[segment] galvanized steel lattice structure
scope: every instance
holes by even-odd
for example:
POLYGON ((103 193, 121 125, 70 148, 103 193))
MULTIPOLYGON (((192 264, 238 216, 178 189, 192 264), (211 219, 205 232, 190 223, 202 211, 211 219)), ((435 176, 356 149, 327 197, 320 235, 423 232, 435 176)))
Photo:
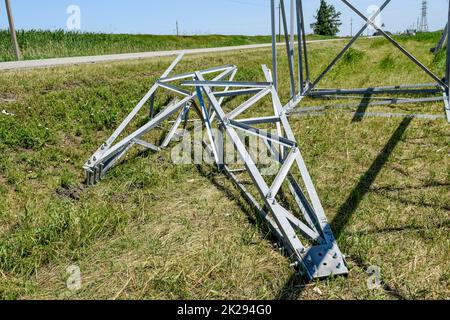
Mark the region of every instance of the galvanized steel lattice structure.
MULTIPOLYGON (((106 142, 93 154, 84 166, 87 184, 92 185, 100 181, 109 169, 113 166, 135 145, 157 152, 171 144, 180 127, 186 132, 190 111, 194 111, 206 130, 208 139, 202 142, 220 171, 225 173, 234 183, 249 203, 256 209, 293 260, 293 264, 309 279, 348 274, 344 257, 337 244, 288 119, 289 113, 298 106, 305 97, 372 93, 440 93, 439 101, 444 101, 447 116, 450 122, 449 96, 450 50, 447 48, 447 71, 444 79, 439 78, 413 56, 390 36, 374 24, 374 19, 391 1, 386 0, 374 16, 367 18, 347 0, 340 0, 367 22, 324 71, 313 81, 310 76, 302 0, 292 0, 291 11, 291 29, 289 34, 284 0, 280 4, 288 59, 291 96, 288 104, 282 105, 278 93, 275 0, 271 0, 273 71, 263 65, 262 69, 266 82, 250 82, 234 81, 238 68, 232 64, 176 75, 170 75, 184 55, 179 55, 106 142), (412 85, 363 89, 317 89, 318 84, 366 29, 370 24, 434 80, 434 84, 412 85), (264 176, 240 133, 251 135, 263 141, 267 150, 279 164, 279 170, 272 180, 264 176), (145 135, 177 116, 161 145, 153 144, 145 140, 145 135), (148 121, 130 134, 116 142, 147 103, 150 103, 148 121), (225 136, 229 139, 244 164, 244 168, 231 168, 225 158, 225 136), (155 116, 155 95, 162 90, 167 90, 180 97, 171 101, 155 116), (252 118, 242 118, 252 107, 256 114, 255 105, 270 96, 271 114, 252 118), (227 99, 245 95, 249 98, 231 111, 226 111, 227 99), (237 176, 244 171, 252 181, 250 188, 237 176), (295 31, 298 35, 297 51, 298 71, 294 72, 295 58, 295 31), (293 201, 289 204, 284 200, 287 191, 293 201), (269 131, 272 126, 276 128, 276 134, 269 131), (193 88, 191 92, 185 88, 193 88)), ((407 99, 408 103, 428 101, 427 98, 407 99)))
MULTIPOLYGON (((286 11, 284 0, 280 0, 289 69, 291 96, 287 112, 290 112, 298 106, 305 97, 332 97, 339 98, 351 95, 358 95, 401 94, 418 95, 434 93, 440 95, 435 97, 403 98, 387 99, 380 102, 371 103, 367 105, 417 103, 443 101, 445 113, 448 121, 450 122, 450 97, 449 93, 450 73, 450 49, 447 45, 446 70, 444 77, 440 77, 434 73, 391 36, 375 23, 376 19, 390 4, 392 0, 385 0, 373 16, 368 17, 348 0, 339 0, 361 18, 365 22, 361 29, 351 39, 324 70, 315 79, 311 79, 308 56, 308 52, 305 35, 305 23, 303 11, 303 0, 295 0, 295 8, 291 5, 291 38, 289 34, 286 11), (364 35, 369 26, 373 28, 410 60, 426 73, 433 82, 421 84, 400 84, 396 86, 389 86, 365 88, 338 89, 320 89, 319 85, 324 78, 333 68, 358 39, 364 35), (298 56, 298 72, 294 71, 295 61, 295 46, 293 34, 295 24, 297 28, 298 40, 297 46, 298 56), (299 87, 296 88, 296 81, 299 87)), ((274 82, 277 86, 277 48, 274 39, 272 45, 273 57, 274 82)), ((275 19, 275 0, 271 0, 272 20, 272 38, 276 39, 275 19)), ((446 27, 438 48, 442 47, 450 32, 450 28, 446 27)), ((447 12, 447 21, 450 20, 450 7, 447 12)))

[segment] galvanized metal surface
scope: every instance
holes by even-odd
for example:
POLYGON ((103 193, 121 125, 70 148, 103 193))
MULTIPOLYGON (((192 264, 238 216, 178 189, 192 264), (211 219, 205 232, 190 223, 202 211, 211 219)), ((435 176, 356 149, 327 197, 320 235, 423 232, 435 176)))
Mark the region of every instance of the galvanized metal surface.
MULTIPOLYGON (((374 88, 340 89, 318 89, 318 84, 366 29, 370 24, 378 30, 373 21, 387 6, 391 0, 386 0, 376 14, 368 18, 346 0, 340 0, 366 21, 364 25, 337 56, 314 81, 310 80, 302 0, 296 0, 291 2, 291 28, 289 33, 284 0, 280 4, 287 54, 291 95, 289 102, 283 106, 277 92, 277 51, 275 23, 275 1, 271 0, 272 34, 272 65, 274 73, 263 64, 262 70, 267 82, 234 81, 237 71, 237 66, 228 65, 176 75, 169 75, 184 56, 177 58, 112 135, 94 154, 85 165, 86 182, 91 185, 99 182, 111 167, 135 145, 155 151, 168 147, 182 124, 185 133, 191 109, 195 110, 207 132, 207 140, 202 143, 212 156, 218 169, 226 174, 235 184, 249 203, 255 207, 281 244, 308 279, 320 278, 349 273, 344 258, 337 244, 318 195, 287 117, 297 115, 319 115, 330 106, 322 106, 293 110, 307 97, 345 97, 351 94, 411 93, 418 94, 441 93, 440 97, 398 98, 380 98, 375 102, 368 101, 366 105, 376 105, 444 101, 447 117, 450 122, 449 98, 450 48, 447 48, 446 75, 444 79, 438 77, 388 35, 381 30, 383 36, 435 81, 430 84, 387 86, 374 88), (241 138, 238 132, 245 132, 263 141, 268 153, 279 163, 280 168, 270 183, 263 175, 257 162, 252 158, 248 147, 241 138), (157 146, 144 140, 142 136, 178 114, 161 146, 157 146), (148 122, 118 142, 114 143, 149 100, 151 105, 150 117, 148 122), (154 96, 161 90, 168 90, 180 96, 167 105, 159 114, 153 116, 154 96), (252 118, 239 118, 261 100, 270 98, 273 114, 252 118), (226 135, 242 160, 244 168, 231 168, 224 156, 226 135), (250 96, 246 101, 229 112, 225 112, 225 97, 250 96), (297 207, 285 204, 280 195, 283 185, 287 187, 297 207), (237 176, 245 172, 251 179, 256 195, 252 193, 237 176), (294 74, 295 57, 294 42, 295 29, 298 34, 298 75, 294 74), (219 74, 211 80, 204 79, 208 74, 219 74), (277 134, 269 132, 270 125, 275 125, 277 134), (189 87, 195 88, 194 92, 186 91, 189 87), (214 128, 220 129, 215 134, 214 128)), ((381 117, 400 116, 393 114, 377 113, 381 117)), ((335 108, 347 108, 343 103, 335 108)), ((434 116, 424 115, 422 117, 430 119, 434 116)), ((401 114, 401 116, 422 116, 401 114)), ((447 37, 450 31, 447 27, 447 37)))

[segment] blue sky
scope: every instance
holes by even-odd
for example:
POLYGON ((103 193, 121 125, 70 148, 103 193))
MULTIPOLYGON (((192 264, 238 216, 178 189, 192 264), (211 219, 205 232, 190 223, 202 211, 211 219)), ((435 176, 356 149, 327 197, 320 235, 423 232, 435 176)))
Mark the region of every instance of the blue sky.
MULTIPOLYGON (((81 31, 122 33, 174 34, 176 21, 179 20, 181 34, 208 34, 212 33, 225 34, 270 34, 269 9, 269 0, 129 0, 125 1, 115 0, 11 0, 17 29, 66 29, 66 23, 68 16, 66 10, 69 5, 78 5, 81 10, 81 31)), ((386 11, 382 16, 382 21, 390 32, 403 30, 417 22, 422 0, 392 0, 386 11)), ((445 25, 445 21, 447 14, 448 0, 429 0, 429 25, 431 30, 442 29, 445 25)), ((342 20, 341 35, 350 35, 350 21, 353 16, 354 32, 363 24, 362 20, 354 14, 339 0, 327 0, 336 5, 337 9, 342 12, 342 20)), ((304 0, 305 14, 308 25, 312 22, 320 0, 304 0)), ((353 0, 352 3, 365 12, 370 5, 380 5, 384 0, 353 0)), ((7 28, 7 23, 4 7, 4 2, 0 0, 0 28, 7 28)), ((285 0, 288 8, 290 0, 285 0)))

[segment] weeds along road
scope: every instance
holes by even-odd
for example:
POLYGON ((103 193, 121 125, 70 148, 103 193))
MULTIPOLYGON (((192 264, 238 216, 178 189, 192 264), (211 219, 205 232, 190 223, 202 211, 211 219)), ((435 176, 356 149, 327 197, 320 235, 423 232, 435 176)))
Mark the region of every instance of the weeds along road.
MULTIPOLYGON (((154 58, 168 56, 173 56, 178 54, 183 50, 172 50, 168 51, 158 51, 138 53, 90 56, 78 57, 56 58, 49 59, 6 62, 0 63, 0 71, 27 69, 42 68, 69 65, 88 64, 130 60, 154 58)), ((191 54, 214 53, 241 50, 249 50, 270 47, 272 44, 255 44, 253 45, 233 46, 225 47, 211 48, 193 49, 185 50, 186 54, 191 54)), ((347 40, 344 38, 340 39, 314 40, 307 41, 309 43, 332 42, 347 40)), ((286 43, 279 43, 278 46, 284 46, 286 43)))

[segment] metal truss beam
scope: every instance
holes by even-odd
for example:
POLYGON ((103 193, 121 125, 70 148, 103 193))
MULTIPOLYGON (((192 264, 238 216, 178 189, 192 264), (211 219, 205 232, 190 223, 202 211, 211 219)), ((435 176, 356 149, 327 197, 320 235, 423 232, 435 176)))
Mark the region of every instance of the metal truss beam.
MULTIPOLYGON (((166 148, 173 138, 178 128, 184 120, 186 124, 188 114, 191 107, 191 103, 197 95, 197 91, 192 93, 169 83, 176 81, 186 79, 187 75, 194 76, 193 73, 169 77, 169 75, 182 59, 184 53, 181 53, 137 105, 119 126, 110 137, 90 158, 84 166, 86 174, 86 181, 88 185, 92 185, 101 180, 107 171, 135 145, 141 146, 154 151, 158 151, 162 148, 166 148), (156 116, 151 118, 147 123, 115 144, 115 142, 141 110, 146 103, 150 100, 151 101, 158 89, 163 89, 168 90, 184 97, 182 100, 174 100, 156 116), (177 112, 181 112, 178 117, 161 146, 156 146, 145 141, 141 138, 150 131, 156 128, 177 112)), ((233 78, 237 69, 233 64, 199 71, 200 74, 205 75, 222 72, 212 80, 218 82, 231 74, 231 79, 233 78)), ((229 89, 226 87, 224 93, 229 89)))

